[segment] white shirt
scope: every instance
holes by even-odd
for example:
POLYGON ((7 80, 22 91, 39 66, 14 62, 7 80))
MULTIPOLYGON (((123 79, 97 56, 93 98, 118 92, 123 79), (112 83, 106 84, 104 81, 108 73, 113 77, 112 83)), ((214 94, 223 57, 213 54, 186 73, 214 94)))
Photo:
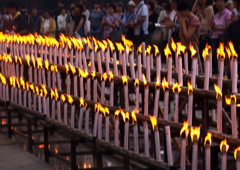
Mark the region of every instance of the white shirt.
POLYGON ((57 22, 59 30, 61 30, 65 29, 66 25, 66 20, 67 14, 66 14, 63 16, 62 14, 57 17, 57 22))
POLYGON ((46 19, 45 18, 43 27, 43 31, 45 34, 48 30, 49 32, 50 23, 50 19, 46 19))
POLYGON ((145 6, 144 1, 142 1, 137 5, 134 16, 134 21, 135 23, 139 21, 141 18, 141 17, 145 16, 146 18, 146 20, 140 25, 135 26, 134 29, 134 35, 140 35, 140 32, 141 26, 143 30, 145 35, 149 34, 148 33, 148 26, 149 18, 148 9, 146 5, 145 6))

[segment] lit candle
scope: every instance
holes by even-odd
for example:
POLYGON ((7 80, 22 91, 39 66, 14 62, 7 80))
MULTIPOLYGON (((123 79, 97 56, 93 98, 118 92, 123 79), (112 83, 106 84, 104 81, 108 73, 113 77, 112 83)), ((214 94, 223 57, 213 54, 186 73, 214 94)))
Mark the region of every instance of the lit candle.
POLYGON ((229 144, 228 146, 227 142, 225 138, 222 142, 221 140, 220 149, 220 150, 222 154, 222 162, 221 160, 222 163, 221 170, 227 170, 227 153, 229 148, 229 144))
POLYGON ((205 170, 211 170, 211 145, 212 141, 211 138, 212 134, 209 132, 208 132, 206 137, 205 138, 204 144, 205 148, 205 170))
POLYGON ((198 140, 200 136, 200 127, 191 127, 191 139, 193 143, 193 148, 192 163, 192 169, 197 170, 198 168, 198 140))
POLYGON ((172 91, 173 89, 174 97, 174 122, 178 122, 179 117, 178 112, 179 114, 179 94, 181 91, 181 84, 175 83, 173 85, 172 91))
POLYGON ((202 57, 203 55, 205 65, 204 66, 204 90, 208 90, 209 88, 209 84, 210 68, 210 61, 209 52, 210 54, 211 52, 211 48, 207 43, 206 46, 203 51, 202 53, 202 57), (210 52, 209 51, 210 49, 210 52))
POLYGON ((234 152, 234 157, 236 161, 236 169, 239 170, 240 170, 240 147, 239 147, 235 149, 234 152))
POLYGON ((220 88, 215 84, 214 85, 215 91, 216 91, 217 107, 217 131, 218 133, 222 133, 222 93, 220 88))
POLYGON ((181 129, 180 134, 182 140, 181 153, 180 164, 181 170, 185 170, 186 168, 186 151, 187 139, 189 131, 188 127, 188 123, 186 120, 183 124, 183 128, 181 129))
POLYGON ((156 159, 159 163, 161 160, 160 144, 159 131, 157 124, 157 118, 155 116, 151 116, 150 114, 149 118, 150 116, 150 121, 151 121, 154 133, 155 144, 156 158, 156 159))

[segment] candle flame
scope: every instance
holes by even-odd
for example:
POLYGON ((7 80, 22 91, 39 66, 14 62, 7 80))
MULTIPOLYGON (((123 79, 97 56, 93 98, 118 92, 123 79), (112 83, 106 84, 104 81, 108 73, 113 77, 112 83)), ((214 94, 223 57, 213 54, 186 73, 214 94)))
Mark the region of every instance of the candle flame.
POLYGON ((158 80, 156 80, 155 85, 156 88, 160 88, 160 81, 158 80))
POLYGON ((162 86, 164 91, 168 90, 169 88, 169 84, 164 77, 162 80, 162 86))
POLYGON ((168 44, 167 45, 164 50, 165 56, 168 58, 172 56, 172 54, 168 44))
POLYGON ((214 86, 214 87, 216 94, 216 99, 220 98, 221 100, 222 96, 222 93, 220 87, 219 89, 219 85, 218 87, 215 83, 214 86))
POLYGON ((61 94, 61 99, 64 103, 66 100, 66 99, 65 95, 61 94))
POLYGON ((69 62, 69 67, 73 75, 77 74, 76 73, 76 68, 70 63, 69 62))
POLYGON ((111 51, 115 51, 115 47, 112 41, 108 39, 107 39, 109 46, 111 50, 111 51))
POLYGON ((177 82, 178 83, 174 83, 172 89, 174 93, 180 93, 181 91, 181 87, 182 85, 177 82))
POLYGON ((108 76, 106 72, 105 73, 101 75, 101 81, 106 81, 108 78, 108 76))
POLYGON ((158 56, 160 54, 158 46, 154 45, 153 45, 155 49, 155 56, 158 56))
POLYGON ((230 96, 230 97, 229 99, 226 95, 225 98, 225 100, 227 105, 231 105, 232 102, 236 103, 237 101, 236 95, 234 94, 230 96))
POLYGON ((146 55, 150 55, 151 53, 151 49, 152 49, 150 45, 148 45, 146 51, 145 50, 146 55))
POLYGON ((217 49, 217 58, 219 59, 223 58, 224 60, 225 56, 224 47, 224 43, 222 42, 220 42, 220 44, 218 48, 217 49))
POLYGON ((132 121, 132 125, 136 124, 134 123, 137 122, 136 114, 139 113, 139 110, 135 108, 131 113, 132 121))
POLYGON ((121 114, 124 122, 127 122, 125 121, 129 120, 129 112, 123 112, 122 110, 121 114))
POLYGON ((127 46, 131 48, 132 46, 133 48, 133 42, 130 40, 126 39, 125 35, 122 35, 122 39, 124 46, 127 46))
POLYGON ((212 142, 212 138, 211 140, 212 134, 209 132, 208 132, 206 137, 205 138, 204 143, 205 147, 207 143, 208 144, 211 146, 212 142))
POLYGON ((178 56, 181 55, 181 52, 184 53, 186 49, 186 46, 182 45, 181 42, 177 42, 177 54, 178 56))
POLYGON ((148 83, 144 74, 142 74, 142 79, 145 87, 146 86, 147 86, 148 83))
POLYGON ((172 37, 171 39, 171 47, 174 52, 178 51, 177 50, 177 46, 172 37))
POLYGON ((203 50, 202 55, 204 60, 207 60, 209 56, 209 51, 211 50, 211 46, 207 45, 209 44, 207 42, 206 45, 204 49, 203 50))
POLYGON ((191 57, 194 58, 192 57, 196 57, 197 52, 195 48, 194 47, 190 41, 189 49, 191 53, 191 57))
POLYGON ((117 118, 122 111, 123 113, 122 109, 117 109, 114 114, 114 117, 117 118))
POLYGON ((192 94, 193 92, 193 87, 189 81, 188 83, 188 95, 192 94))
POLYGON ((142 44, 140 44, 137 49, 137 53, 142 53, 142 44))
POLYGON ((224 152, 228 152, 229 146, 227 143, 226 137, 225 139, 221 141, 220 146, 220 151, 223 152, 224 150, 224 152), (225 151, 224 149, 223 147, 225 147, 225 151))
POLYGON ((47 59, 44 63, 46 69, 49 70, 49 63, 47 59))
POLYGON ((122 75, 122 81, 123 85, 128 85, 128 77, 126 75, 122 75))
POLYGON ((231 51, 231 55, 233 59, 234 57, 237 58, 238 58, 238 56, 237 52, 236 52, 233 44, 232 41, 229 42, 229 46, 231 51))
POLYGON ((184 132, 185 134, 184 138, 185 137, 186 139, 189 133, 188 124, 189 126, 188 121, 184 121, 183 126, 180 132, 180 134, 181 138, 184 132))
POLYGON ((110 71, 109 74, 109 82, 111 82, 113 80, 114 76, 112 71, 110 71))
POLYGON ((1 83, 5 85, 7 84, 7 81, 5 77, 0 73, 0 75, 1 83))
POLYGON ((196 137, 197 141, 200 137, 200 126, 198 127, 191 127, 191 134, 190 132, 192 142, 194 142, 194 137, 196 137))
POLYGON ((122 44, 120 43, 116 43, 117 48, 120 53, 122 53, 124 50, 124 48, 122 44))
POLYGON ((239 159, 240 147, 240 146, 235 149, 234 150, 234 156, 235 160, 239 159))
POLYGON ((157 118, 154 116, 149 115, 150 120, 152 125, 153 130, 155 130, 156 127, 157 129, 157 118))
POLYGON ((96 76, 96 72, 94 70, 91 74, 93 80, 96 76))

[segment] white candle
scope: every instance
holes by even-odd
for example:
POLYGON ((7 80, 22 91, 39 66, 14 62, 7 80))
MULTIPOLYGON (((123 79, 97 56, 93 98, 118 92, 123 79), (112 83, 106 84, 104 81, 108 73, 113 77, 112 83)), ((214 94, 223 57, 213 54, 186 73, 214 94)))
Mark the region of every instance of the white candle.
POLYGON ((232 128, 232 137, 234 138, 238 138, 237 122, 237 113, 236 106, 236 102, 232 100, 231 105, 231 114, 232 128))
POLYGON ((205 169, 207 170, 211 170, 211 149, 209 144, 206 144, 205 147, 205 169))
POLYGON ((75 126, 75 105, 72 105, 71 103, 71 119, 70 117, 71 121, 70 125, 73 129, 75 126))
POLYGON ((192 164, 192 169, 197 170, 198 168, 198 143, 196 138, 196 141, 193 141, 193 149, 192 164))
POLYGON ((130 54, 130 67, 131 77, 134 78, 135 78, 135 74, 134 61, 134 55, 132 51, 130 54))
POLYGON ((119 146, 120 145, 119 140, 119 117, 117 116, 115 116, 115 120, 114 131, 114 142, 115 146, 119 146))
POLYGON ((182 137, 182 141, 181 152, 181 162, 180 160, 181 164, 180 162, 181 170, 185 170, 186 168, 186 149, 187 139, 184 137, 182 137))
POLYGON ((220 58, 218 61, 219 66, 218 69, 219 67, 218 81, 218 85, 221 90, 222 90, 223 79, 224 67, 224 58, 220 58))
POLYGON ((221 170, 227 170, 227 152, 223 152, 222 155, 222 162, 221 160, 222 163, 221 170))
MULTIPOLYGON (((142 44, 142 53, 143 63, 143 67, 146 68, 146 51, 145 53, 146 49, 146 46, 144 42, 142 44)), ((149 65, 148 64, 148 66, 149 66, 149 65)))
POLYGON ((167 153, 168 165, 171 166, 173 165, 172 150, 171 137, 170 126, 165 126, 166 141, 167 145, 167 153))
POLYGON ((81 132, 82 130, 83 121, 84 107, 80 107, 79 116, 78 128, 81 132))
POLYGON ((158 127, 155 127, 154 132, 155 146, 156 155, 156 159, 159 163, 160 162, 162 161, 161 156, 160 143, 160 139, 158 127))
POLYGON ((210 69, 210 61, 208 56, 204 62, 205 62, 205 66, 204 70, 205 68, 204 75, 204 90, 208 90, 209 88, 209 83, 210 69))
POLYGON ((217 131, 218 133, 222 133, 222 98, 220 97, 218 97, 217 102, 217 131))
POLYGON ((188 53, 189 52, 185 51, 184 56, 184 63, 185 73, 188 74, 189 74, 188 61, 188 53))
POLYGON ((236 169, 239 170, 240 170, 240 153, 239 146, 236 150, 235 148, 234 155, 236 162, 236 169))

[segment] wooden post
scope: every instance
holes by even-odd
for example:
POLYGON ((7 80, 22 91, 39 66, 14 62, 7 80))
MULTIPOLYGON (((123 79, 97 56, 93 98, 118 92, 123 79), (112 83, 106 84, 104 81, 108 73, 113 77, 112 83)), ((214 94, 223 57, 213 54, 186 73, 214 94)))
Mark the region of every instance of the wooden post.
POLYGON ((28 134, 28 152, 33 153, 33 147, 32 132, 32 127, 31 129, 32 123, 31 118, 27 118, 27 122, 28 134))
POLYGON ((76 140, 75 139, 71 139, 71 170, 77 170, 76 157, 76 140))
POLYGON ((10 138, 11 140, 12 136, 12 128, 11 130, 12 122, 12 118, 11 117, 12 113, 10 109, 9 110, 9 105, 10 105, 8 102, 6 108, 8 120, 8 138, 10 138))
POLYGON ((48 127, 44 126, 44 150, 45 162, 49 163, 49 160, 50 154, 48 146, 49 144, 48 131, 48 127))

